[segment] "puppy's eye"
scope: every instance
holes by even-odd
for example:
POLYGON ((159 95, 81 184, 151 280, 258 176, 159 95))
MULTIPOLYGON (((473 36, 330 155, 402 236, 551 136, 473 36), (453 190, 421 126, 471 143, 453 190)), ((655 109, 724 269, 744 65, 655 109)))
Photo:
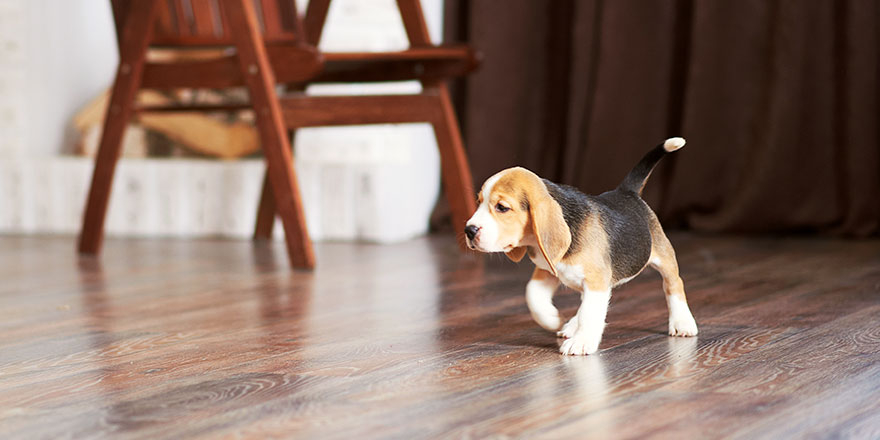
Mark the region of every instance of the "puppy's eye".
POLYGON ((496 211, 500 213, 504 213, 510 210, 510 208, 501 204, 502 203, 498 203, 495 207, 496 211))

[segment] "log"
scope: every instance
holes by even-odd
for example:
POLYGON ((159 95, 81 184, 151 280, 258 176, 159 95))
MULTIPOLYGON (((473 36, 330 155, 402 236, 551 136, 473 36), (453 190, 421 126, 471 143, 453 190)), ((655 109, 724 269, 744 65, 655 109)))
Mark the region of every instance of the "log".
MULTIPOLYGON (((206 115, 187 112, 165 112, 160 114, 152 113, 140 113, 135 116, 134 122, 146 129, 160 133, 190 150, 201 154, 224 159, 233 159, 251 154, 259 150, 259 140, 257 132, 252 124, 241 121, 229 122, 206 115)), ((80 134, 80 144, 77 149, 78 154, 92 156, 95 152, 98 139, 91 134, 103 123, 110 93, 106 91, 93 100, 74 116, 73 124, 80 134)), ((137 98, 139 107, 174 105, 174 100, 154 91, 142 89, 137 98)), ((123 151, 132 153, 123 156, 142 156, 147 147, 134 145, 125 147, 123 151)), ((136 136, 133 140, 142 139, 136 136)))

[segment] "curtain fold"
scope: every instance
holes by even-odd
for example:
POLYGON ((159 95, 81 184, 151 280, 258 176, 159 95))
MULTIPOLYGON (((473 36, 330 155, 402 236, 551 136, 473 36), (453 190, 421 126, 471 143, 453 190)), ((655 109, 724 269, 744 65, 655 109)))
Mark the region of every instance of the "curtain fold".
POLYGON ((456 95, 473 173, 478 185, 494 172, 513 165, 524 166, 549 179, 575 186, 588 193, 598 193, 615 187, 643 153, 667 137, 680 135, 688 139, 687 147, 664 160, 649 182, 644 195, 666 226, 709 231, 769 232, 826 232, 857 237, 880 233, 880 87, 879 3, 872 0, 752 0, 720 1, 562 0, 543 2, 528 0, 447 1, 447 39, 469 42, 485 55, 481 70, 459 83, 456 95))

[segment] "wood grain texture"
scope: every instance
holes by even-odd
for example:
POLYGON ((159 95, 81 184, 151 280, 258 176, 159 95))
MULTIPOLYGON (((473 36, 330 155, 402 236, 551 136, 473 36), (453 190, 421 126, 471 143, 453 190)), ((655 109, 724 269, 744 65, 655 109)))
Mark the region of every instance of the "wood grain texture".
MULTIPOLYGON (((246 85, 247 75, 242 73, 236 56, 230 55, 212 59, 170 63, 166 62, 147 62, 144 67, 144 80, 141 87, 151 89, 188 88, 226 88, 246 85)), ((294 82, 305 81, 315 77, 322 71, 323 64, 321 56, 314 47, 302 45, 288 44, 284 45, 269 45, 265 47, 270 63, 278 81, 285 82, 294 82)))
MULTIPOLYGON (((229 18, 217 0, 160 0, 158 12, 160 19, 157 23, 152 42, 155 46, 171 47, 182 46, 231 46, 235 44, 234 39, 229 31, 229 18)), ((261 12, 257 18, 266 41, 277 43, 282 42, 292 43, 298 39, 294 31, 299 25, 292 0, 250 0, 251 6, 261 12)), ((119 0, 111 0, 122 4, 126 2, 119 0)))
POLYGON ((128 14, 123 18, 116 18, 117 25, 127 23, 117 31, 119 44, 120 61, 118 66, 107 109, 85 209, 78 248, 80 253, 89 254, 98 254, 102 246, 104 223, 117 161, 120 154, 122 139, 132 114, 135 98, 141 82, 147 49, 151 36, 152 28, 151 24, 156 14, 156 2, 149 0, 131 1, 126 5, 114 4, 115 12, 128 14))
MULTIPOLYGON (((523 294, 531 265, 460 252, 449 236, 425 238, 397 245, 318 244, 315 250, 322 263, 313 273, 291 273, 286 267, 284 244, 271 242, 255 247, 248 241, 107 240, 102 260, 78 257, 69 251, 73 238, 0 237, 0 439, 78 438, 486 438, 879 438, 880 426, 880 241, 719 237, 671 233, 700 333, 695 339, 665 336, 667 316, 659 276, 648 271, 614 293, 600 353, 585 357, 563 357, 557 353, 558 340, 530 320, 523 294)), ((577 297, 568 290, 556 298, 566 316, 576 311, 577 297)))
POLYGON ((411 95, 370 95, 348 96, 311 96, 301 93, 290 93, 279 99, 286 126, 294 128, 321 126, 397 123, 429 122, 437 117, 440 97, 426 93, 411 95))
POLYGON ((246 0, 223 0, 222 5, 234 40, 236 44, 237 56, 242 72, 247 72, 245 79, 250 100, 255 110, 257 128, 260 134, 261 147, 267 162, 267 174, 272 185, 276 208, 284 228, 288 254, 293 267, 307 269, 315 268, 315 260, 303 210, 296 173, 293 166, 291 148, 287 130, 281 115, 281 108, 275 88, 275 78, 258 28, 256 16, 252 5, 246 0))

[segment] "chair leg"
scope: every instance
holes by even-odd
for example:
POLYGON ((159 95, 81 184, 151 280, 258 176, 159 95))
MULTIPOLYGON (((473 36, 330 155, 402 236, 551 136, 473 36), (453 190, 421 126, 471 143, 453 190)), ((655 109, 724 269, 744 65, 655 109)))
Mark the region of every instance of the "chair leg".
POLYGON ((274 230, 274 224, 276 211, 273 191, 268 169, 264 177, 259 205, 256 218, 254 233, 254 240, 271 240, 274 230))
POLYGON ((96 158, 78 246, 79 252, 85 254, 99 254, 102 245, 104 224, 116 165, 120 152, 122 138, 132 113, 135 98, 140 85, 147 48, 151 35, 156 2, 149 0, 132 1, 124 25, 118 29, 120 46, 120 61, 110 99, 98 152, 96 158))
POLYGON ((467 221, 476 209, 473 182, 460 131, 446 84, 440 84, 434 89, 438 92, 439 106, 438 116, 432 122, 441 158, 441 167, 444 189, 450 208, 452 216, 453 230, 457 232, 463 229, 467 221))
MULTIPOLYGON (((423 81, 424 90, 432 89, 439 94, 439 113, 432 122, 440 153, 444 188, 451 210, 454 232, 462 231, 466 222, 475 210, 475 194, 473 188, 473 183, 458 124, 446 84, 440 83, 430 83, 423 81)), ((431 40, 419 0, 396 0, 411 48, 431 45, 431 40)), ((464 250, 464 241, 460 240, 460 244, 464 250)))
POLYGON ((288 254, 293 267, 311 269, 315 263, 311 240, 308 235, 292 158, 292 154, 277 95, 274 90, 275 80, 267 56, 251 0, 223 0, 222 5, 226 12, 231 36, 235 43, 238 57, 256 116, 256 122, 267 163, 269 177, 274 195, 275 204, 284 226, 288 254))
MULTIPOLYGON (((271 240, 274 231, 275 217, 277 211, 275 205, 274 196, 269 178, 268 168, 264 176, 260 200, 257 212, 254 233, 254 240, 271 240)), ((288 138, 293 142, 296 134, 296 129, 290 129, 288 138)))

